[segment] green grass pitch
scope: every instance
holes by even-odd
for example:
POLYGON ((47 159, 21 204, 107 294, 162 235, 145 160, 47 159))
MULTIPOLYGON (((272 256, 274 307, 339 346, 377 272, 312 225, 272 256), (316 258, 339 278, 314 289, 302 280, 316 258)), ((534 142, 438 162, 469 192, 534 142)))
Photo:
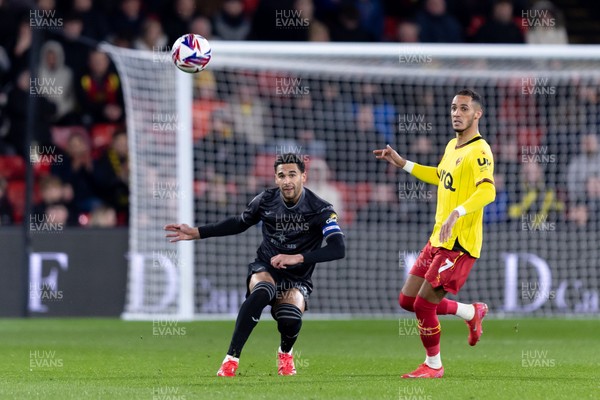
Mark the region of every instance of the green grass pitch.
POLYGON ((109 319, 66 319, 0 320, 0 399, 144 399, 149 400, 238 399, 365 399, 427 400, 466 399, 600 399, 600 320, 521 319, 517 320, 485 320, 483 340, 475 347, 467 346, 467 327, 461 320, 442 318, 442 358, 446 371, 445 378, 432 380, 402 380, 399 374, 413 370, 425 357, 412 319, 331 321, 305 320, 301 335, 295 347, 298 374, 290 378, 276 375, 276 352, 279 337, 274 324, 266 314, 246 345, 236 378, 217 378, 215 374, 227 349, 234 322, 228 321, 154 324, 150 322, 127 322, 109 319))

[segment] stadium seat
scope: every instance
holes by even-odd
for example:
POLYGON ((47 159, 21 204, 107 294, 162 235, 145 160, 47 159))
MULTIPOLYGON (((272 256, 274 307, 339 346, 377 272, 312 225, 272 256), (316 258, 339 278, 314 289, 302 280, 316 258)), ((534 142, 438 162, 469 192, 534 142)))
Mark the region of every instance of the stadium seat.
POLYGON ((61 149, 64 150, 66 149, 69 137, 74 133, 82 133, 89 141, 89 134, 83 126, 66 126, 64 127, 60 126, 55 126, 51 128, 52 142, 61 149))
POLYGON ((21 156, 16 155, 12 156, 0 156, 0 176, 4 177, 8 180, 24 179, 25 177, 26 165, 24 160, 21 156))
POLYGON ((92 154, 94 158, 98 158, 111 143, 113 135, 120 125, 117 124, 95 124, 90 130, 91 142, 92 150, 92 154))
POLYGON ((25 202, 26 184, 24 180, 15 180, 8 182, 8 199, 13 207, 13 218, 15 223, 19 223, 22 222, 25 206, 25 202))

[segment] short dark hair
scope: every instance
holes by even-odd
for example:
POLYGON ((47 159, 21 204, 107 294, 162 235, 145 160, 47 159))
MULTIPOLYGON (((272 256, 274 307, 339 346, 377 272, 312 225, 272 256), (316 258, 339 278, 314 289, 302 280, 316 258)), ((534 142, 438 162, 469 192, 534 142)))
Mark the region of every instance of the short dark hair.
POLYGON ((293 153, 287 153, 283 154, 278 154, 275 159, 274 166, 275 172, 278 166, 284 164, 296 164, 298 167, 301 173, 305 173, 305 164, 303 159, 300 155, 293 153))
POLYGON ((471 97, 472 101, 478 103, 481 108, 483 109, 483 102, 482 98, 475 90, 466 88, 468 89, 463 89, 458 91, 456 94, 458 96, 466 96, 471 97))

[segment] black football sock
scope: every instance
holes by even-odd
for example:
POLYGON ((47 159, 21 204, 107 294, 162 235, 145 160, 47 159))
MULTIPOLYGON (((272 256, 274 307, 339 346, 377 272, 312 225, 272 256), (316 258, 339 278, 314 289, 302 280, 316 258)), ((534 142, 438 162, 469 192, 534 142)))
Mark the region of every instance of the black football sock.
POLYGON ((294 305, 285 303, 278 306, 274 313, 278 323, 278 329, 281 334, 281 342, 280 347, 282 352, 288 353, 292 348, 298 337, 302 324, 302 313, 300 309, 294 305))
POLYGON ((244 345, 260 318, 263 309, 274 299, 276 292, 275 284, 263 281, 256 284, 251 293, 240 308, 230 346, 227 354, 234 357, 239 358, 244 345))

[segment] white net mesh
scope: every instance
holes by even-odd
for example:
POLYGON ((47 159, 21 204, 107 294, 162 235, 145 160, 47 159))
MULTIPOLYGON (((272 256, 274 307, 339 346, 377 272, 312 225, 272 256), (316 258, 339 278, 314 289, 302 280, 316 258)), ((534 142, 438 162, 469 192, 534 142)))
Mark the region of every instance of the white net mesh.
POLYGON ((182 197, 191 196, 191 189, 178 179, 177 172, 178 161, 177 132, 183 121, 178 109, 176 71, 167 53, 136 51, 103 45, 103 49, 113 58, 122 80, 126 104, 127 127, 130 153, 130 225, 129 280, 125 315, 178 314, 180 307, 180 267, 182 262, 179 247, 165 241, 163 228, 166 224, 176 222, 180 206, 179 202, 182 197))
MULTIPOLYGON (((431 234, 437 190, 374 159, 370 151, 388 143, 409 159, 422 164, 437 165, 447 141, 454 136, 449 123, 449 105, 455 92, 469 86, 482 94, 486 111, 479 128, 495 153, 497 201, 486 210, 483 251, 458 299, 462 301, 486 301, 493 312, 553 314, 598 312, 598 219, 600 212, 600 159, 596 135, 598 129, 600 66, 597 48, 482 46, 464 47, 373 45, 364 48, 353 45, 266 44, 212 42, 214 53, 209 69, 194 76, 193 124, 195 213, 198 224, 214 222, 242 211, 249 200, 266 187, 273 186, 273 160, 278 153, 297 152, 309 160, 307 186, 335 205, 348 242, 346 259, 317 266, 310 306, 312 315, 391 315, 400 311, 396 300, 408 268, 431 234)), ((261 239, 258 227, 241 235, 196 242, 195 289, 195 314, 235 315, 245 293, 246 265, 253 260, 261 239)), ((137 84, 127 83, 128 75, 123 77, 127 98, 159 96, 152 101, 169 112, 173 106, 173 86, 167 82, 172 66, 156 64, 152 66, 131 66, 141 78, 137 84), (150 77, 154 67, 164 70, 150 77), (136 86, 139 94, 126 88, 136 86)), ((132 149, 138 158, 149 157, 147 162, 166 166, 176 162, 167 148, 170 143, 147 140, 132 149)), ((152 215, 152 219, 170 218, 172 210, 134 199, 133 207, 152 215)), ((140 119, 147 122, 154 108, 139 104, 140 119)), ((139 224, 131 227, 133 240, 145 230, 139 224)), ((159 282, 148 282, 154 292, 160 293, 159 282)), ((148 231, 148 238, 163 234, 148 231)))

